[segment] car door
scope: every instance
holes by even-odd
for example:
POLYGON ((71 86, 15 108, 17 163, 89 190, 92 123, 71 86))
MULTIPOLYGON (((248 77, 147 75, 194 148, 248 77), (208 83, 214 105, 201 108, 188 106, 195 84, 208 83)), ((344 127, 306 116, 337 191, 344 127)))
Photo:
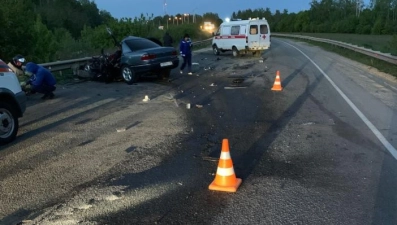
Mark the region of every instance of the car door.
POLYGON ((230 44, 228 40, 228 36, 230 36, 231 32, 231 26, 223 26, 221 30, 221 39, 220 46, 218 46, 219 48, 224 49, 231 49, 231 47, 227 45, 229 45, 230 44))
POLYGON ((248 47, 251 49, 256 49, 258 48, 260 43, 259 26, 257 22, 251 22, 250 24, 249 22, 248 33, 248 47))
POLYGON ((260 41, 260 47, 266 49, 270 46, 270 37, 269 28, 267 24, 265 23, 259 25, 260 35, 259 33, 260 41))

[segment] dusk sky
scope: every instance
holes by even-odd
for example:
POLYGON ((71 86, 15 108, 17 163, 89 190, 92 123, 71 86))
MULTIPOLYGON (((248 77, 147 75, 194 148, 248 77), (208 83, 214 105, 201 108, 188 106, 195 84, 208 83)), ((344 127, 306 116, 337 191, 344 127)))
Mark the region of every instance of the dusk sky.
MULTIPOLYGON (((202 14, 206 12, 211 12, 218 13, 221 19, 231 16, 232 12, 251 8, 252 9, 269 7, 273 13, 277 9, 281 10, 286 9, 290 12, 300 12, 298 11, 309 9, 311 0, 166 0, 167 4, 167 10, 168 14, 173 15, 179 13, 198 14, 202 14)), ((153 12, 154 16, 164 15, 163 4, 164 6, 164 0, 94 0, 99 9, 103 9, 110 12, 115 18, 128 17, 133 17, 138 16, 142 13, 151 15, 153 12)))

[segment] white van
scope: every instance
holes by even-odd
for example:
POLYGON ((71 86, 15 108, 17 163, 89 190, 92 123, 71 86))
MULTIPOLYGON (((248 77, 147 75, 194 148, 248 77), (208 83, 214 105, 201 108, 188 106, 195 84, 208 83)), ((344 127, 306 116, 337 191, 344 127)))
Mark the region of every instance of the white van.
POLYGON ((265 50, 269 48, 271 43, 271 37, 270 26, 265 18, 259 19, 260 18, 252 19, 251 18, 247 20, 235 20, 222 23, 219 28, 217 32, 213 34, 212 46, 214 54, 218 55, 222 52, 229 51, 233 51, 233 56, 237 56, 241 53, 253 52, 253 54, 261 54, 265 50))

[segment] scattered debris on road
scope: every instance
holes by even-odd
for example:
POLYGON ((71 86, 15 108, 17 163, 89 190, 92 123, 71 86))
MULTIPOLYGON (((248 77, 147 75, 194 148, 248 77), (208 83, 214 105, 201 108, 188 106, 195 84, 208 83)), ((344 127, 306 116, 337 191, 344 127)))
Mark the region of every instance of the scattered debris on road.
POLYGON ((219 160, 219 158, 212 157, 208 156, 202 156, 202 158, 201 156, 202 160, 214 162, 218 162, 219 160))
POLYGON ((248 88, 245 86, 235 86, 231 87, 224 87, 224 89, 239 89, 248 88))
POLYGON ((243 78, 237 78, 239 79, 234 79, 233 82, 234 83, 240 84, 244 82, 245 79, 243 78))
POLYGON ((150 99, 147 94, 146 96, 145 94, 145 98, 141 101, 146 102, 150 101, 150 99))
POLYGON ((105 199, 105 200, 110 201, 114 201, 119 199, 121 198, 115 195, 109 195, 111 196, 107 196, 105 199))
POLYGON ((82 205, 77 207, 77 209, 84 210, 88 209, 92 207, 92 205, 84 204, 82 205))
POLYGON ((179 107, 179 105, 176 99, 174 99, 174 104, 175 102, 176 107, 179 107))
POLYGON ((126 128, 119 128, 117 129, 116 129, 118 133, 126 131, 126 128))

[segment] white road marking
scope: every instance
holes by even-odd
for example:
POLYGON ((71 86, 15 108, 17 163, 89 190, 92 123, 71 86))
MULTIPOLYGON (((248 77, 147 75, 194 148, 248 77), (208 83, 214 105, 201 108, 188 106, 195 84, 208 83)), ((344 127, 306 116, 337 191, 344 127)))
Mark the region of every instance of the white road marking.
POLYGON ((342 97, 361 119, 369 128, 384 146, 391 154, 396 160, 397 158, 397 151, 387 140, 381 133, 372 123, 355 105, 330 78, 313 60, 302 51, 296 47, 286 42, 282 41, 280 41, 294 48, 307 58, 324 76, 331 84, 342 97))

